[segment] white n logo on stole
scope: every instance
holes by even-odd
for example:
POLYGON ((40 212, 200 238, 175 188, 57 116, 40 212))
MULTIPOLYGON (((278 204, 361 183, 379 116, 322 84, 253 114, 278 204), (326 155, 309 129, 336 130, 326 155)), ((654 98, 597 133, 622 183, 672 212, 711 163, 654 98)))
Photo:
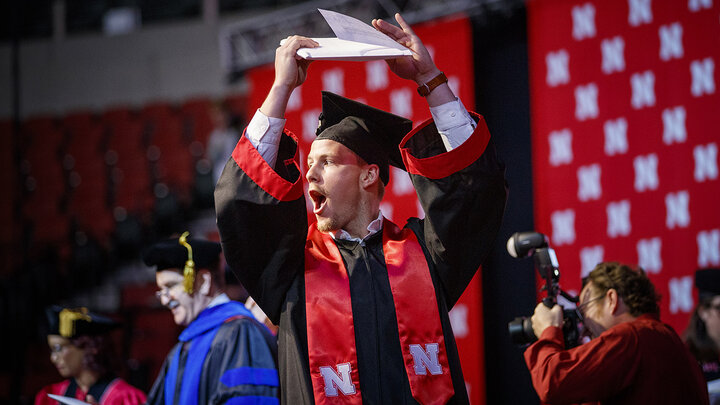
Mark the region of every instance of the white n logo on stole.
POLYGON ((320 371, 325 383, 325 395, 329 397, 334 397, 338 396, 338 388, 343 395, 351 395, 356 393, 356 388, 352 381, 350 373, 351 371, 351 367, 350 363, 337 364, 337 374, 332 367, 326 366, 319 367, 320 371))
POLYGON ((409 349, 414 361, 414 370, 416 375, 426 375, 428 370, 433 375, 438 375, 443 374, 442 368, 438 360, 439 345, 436 343, 429 343, 425 345, 425 350, 423 350, 422 346, 418 344, 413 344, 409 345, 409 349))

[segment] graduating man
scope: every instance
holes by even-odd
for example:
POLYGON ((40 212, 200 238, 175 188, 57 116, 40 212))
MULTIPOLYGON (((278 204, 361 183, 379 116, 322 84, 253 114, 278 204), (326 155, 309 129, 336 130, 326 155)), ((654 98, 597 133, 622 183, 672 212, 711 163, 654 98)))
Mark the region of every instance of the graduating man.
POLYGON ((241 403, 244 399, 250 403, 277 404, 279 395, 276 344, 274 338, 266 327, 255 320, 250 312, 240 303, 230 300, 224 292, 224 274, 221 270, 220 261, 221 246, 217 243, 201 240, 187 240, 187 232, 178 239, 171 239, 156 244, 143 256, 147 266, 157 266, 156 281, 160 290, 156 293, 162 304, 172 311, 175 324, 187 326, 180 335, 178 344, 171 350, 148 396, 148 404, 220 404, 228 402, 241 403))
POLYGON ((411 121, 330 93, 324 93, 318 135, 309 152, 307 178, 316 222, 308 230, 296 138, 283 128, 285 111, 291 92, 305 80, 309 62, 296 57, 297 49, 318 46, 310 38, 291 36, 276 51, 274 84, 241 138, 216 187, 216 207, 223 248, 231 268, 243 270, 239 277, 249 292, 274 323, 279 323, 280 370, 283 403, 292 404, 330 403, 407 404, 468 403, 468 399, 448 314, 488 253, 500 225, 506 197, 503 166, 497 160, 483 117, 469 114, 449 88, 444 74, 437 68, 424 45, 398 13, 400 28, 376 19, 372 25, 412 50, 414 55, 389 61, 390 70, 402 78, 415 81, 430 107, 433 118, 412 131, 411 121), (384 218, 378 207, 389 179, 389 165, 408 170, 426 215, 424 219, 412 218, 403 229, 384 218))

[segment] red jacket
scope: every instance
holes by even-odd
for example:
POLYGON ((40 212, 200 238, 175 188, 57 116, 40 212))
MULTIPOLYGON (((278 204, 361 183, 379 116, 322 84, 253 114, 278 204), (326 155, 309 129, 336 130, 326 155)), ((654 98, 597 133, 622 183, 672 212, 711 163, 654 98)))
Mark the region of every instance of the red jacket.
POLYGON ((541 400, 551 404, 564 404, 588 402, 598 402, 602 404, 708 404, 707 388, 698 365, 674 330, 651 315, 643 315, 634 320, 619 324, 603 332, 600 336, 585 344, 565 351, 561 328, 549 327, 544 330, 539 340, 525 350, 524 356, 531 374, 533 385, 541 400))

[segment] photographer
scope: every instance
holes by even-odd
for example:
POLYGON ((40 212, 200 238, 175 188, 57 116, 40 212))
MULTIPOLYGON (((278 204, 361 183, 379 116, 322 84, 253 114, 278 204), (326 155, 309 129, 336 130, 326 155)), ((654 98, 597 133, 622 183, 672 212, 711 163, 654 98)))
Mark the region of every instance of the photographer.
POLYGON ((625 265, 611 262, 598 264, 585 279, 578 306, 585 328, 594 337, 590 342, 568 350, 564 350, 562 308, 556 305, 551 309, 540 303, 536 308, 532 320, 533 329, 539 340, 530 346, 524 354, 535 389, 543 402, 553 404, 597 401, 603 404, 708 404, 707 390, 699 367, 673 329, 659 320, 658 297, 652 284, 642 270, 635 270, 625 265))

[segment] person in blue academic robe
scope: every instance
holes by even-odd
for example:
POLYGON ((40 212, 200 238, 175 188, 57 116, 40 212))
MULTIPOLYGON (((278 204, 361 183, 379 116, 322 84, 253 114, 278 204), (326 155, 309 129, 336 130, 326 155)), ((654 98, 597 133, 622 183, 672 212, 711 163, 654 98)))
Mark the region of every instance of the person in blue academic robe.
POLYGON ((219 265, 221 250, 219 243, 199 240, 189 240, 183 237, 157 243, 144 256, 145 263, 150 266, 157 266, 156 279, 159 290, 156 294, 163 305, 171 311, 175 322, 186 327, 179 337, 179 341, 170 352, 148 396, 148 404, 168 405, 177 404, 214 404, 230 403, 279 404, 279 382, 277 370, 277 351, 275 338, 265 326, 257 321, 250 312, 239 302, 231 301, 223 291, 224 277, 219 265))

